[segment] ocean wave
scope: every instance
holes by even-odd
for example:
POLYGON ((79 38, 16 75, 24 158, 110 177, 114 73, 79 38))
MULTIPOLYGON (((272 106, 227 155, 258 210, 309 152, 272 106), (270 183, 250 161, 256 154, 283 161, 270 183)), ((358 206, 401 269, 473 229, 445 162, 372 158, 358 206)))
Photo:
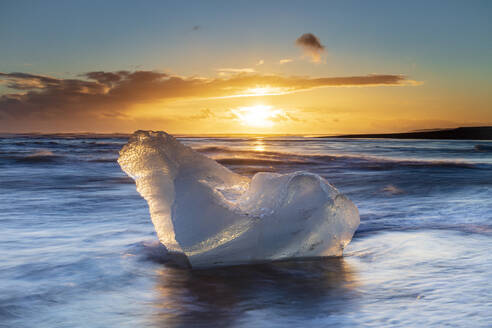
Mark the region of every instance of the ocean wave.
POLYGON ((292 153, 277 152, 273 151, 258 151, 254 150, 236 149, 231 148, 227 147, 215 146, 205 146, 203 147, 194 148, 194 151, 195 150, 202 153, 227 153, 240 154, 263 155, 281 155, 279 156, 288 155, 296 155, 292 153))
POLYGON ((486 152, 492 152, 492 145, 475 145, 474 149, 475 151, 486 152))
POLYGON ((117 159, 118 158, 96 158, 94 159, 89 159, 88 162, 97 163, 116 163, 117 159))
MULTIPOLYGON (((403 154, 407 153, 412 154, 418 153, 425 154, 440 154, 455 155, 472 154, 478 151, 488 152, 492 150, 492 144, 478 144, 470 148, 470 145, 454 145, 453 147, 440 145, 434 146, 436 147, 419 145, 420 146, 402 144, 388 145, 373 145, 374 149, 384 149, 384 150, 401 152, 403 154)), ((226 146, 212 145, 214 146, 208 146, 194 147, 195 150, 205 153, 215 153, 219 152, 230 153, 258 153, 260 152, 253 149, 241 149, 237 150, 226 146)), ((261 151, 261 153, 268 154, 277 154, 280 152, 270 151, 261 151)), ((298 140, 284 140, 288 144, 294 142, 298 142, 298 140)), ((335 148, 339 148, 341 145, 331 145, 335 148)), ((303 142, 312 142, 312 140, 308 139, 307 140, 303 140, 303 142)), ((270 144, 270 147, 275 147, 275 144, 270 144)), ((352 140, 351 144, 358 142, 352 140)), ((330 144, 334 143, 330 139, 330 144)))
POLYGON ((392 195, 396 195, 403 194, 406 192, 400 188, 397 187, 391 184, 387 185, 382 189, 382 191, 392 195))
POLYGON ((283 164, 294 165, 306 165, 313 164, 305 161, 295 160, 287 160, 287 161, 271 159, 253 158, 239 158, 235 157, 233 158, 222 158, 216 159, 217 162, 224 165, 279 165, 283 164))
POLYGON ((331 154, 301 154, 271 151, 237 150, 231 148, 215 146, 204 147, 196 148, 197 151, 204 153, 213 158, 221 164, 230 165, 316 165, 337 164, 355 167, 365 169, 392 169, 400 167, 437 167, 478 169, 492 167, 487 163, 475 163, 463 161, 414 159, 402 158, 403 159, 372 156, 365 155, 331 154))
POLYGON ((104 147, 118 147, 118 149, 123 145, 125 144, 126 140, 122 140, 124 141, 82 141, 83 144, 86 144, 91 146, 104 147))
POLYGON ((20 157, 16 157, 16 161, 18 162, 25 163, 51 163, 55 162, 61 158, 62 157, 58 155, 49 150, 39 150, 34 152, 20 157))
POLYGON ((373 235, 377 233, 392 231, 401 231, 399 232, 408 231, 434 230, 436 231, 440 230, 453 231, 469 234, 476 234, 490 236, 492 235, 492 225, 486 223, 482 224, 474 224, 470 223, 468 224, 458 223, 454 224, 450 223, 426 222, 421 222, 416 226, 415 221, 411 221, 406 224, 400 222, 396 223, 386 222, 376 222, 368 220, 361 215, 361 224, 354 235, 354 238, 360 238, 364 236, 373 235))

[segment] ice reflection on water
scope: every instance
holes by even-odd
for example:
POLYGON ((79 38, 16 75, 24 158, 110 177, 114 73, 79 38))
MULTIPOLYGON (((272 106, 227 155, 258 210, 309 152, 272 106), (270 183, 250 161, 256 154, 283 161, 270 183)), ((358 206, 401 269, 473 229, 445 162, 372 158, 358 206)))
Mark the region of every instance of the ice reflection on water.
POLYGON ((152 323, 159 327, 186 327, 190 326, 211 327, 286 327, 313 327, 337 325, 348 326, 390 326, 394 327, 431 326, 467 326, 471 317, 476 327, 486 327, 492 318, 490 299, 490 273, 492 269, 492 257, 488 249, 492 244, 489 236, 455 232, 432 231, 380 233, 370 237, 355 241, 348 247, 345 258, 329 258, 310 261, 282 262, 259 265, 192 271, 165 266, 157 271, 155 309, 151 317, 152 323))
POLYGON ((159 309, 152 318, 158 325, 164 327, 174 326, 178 327, 195 325, 225 327, 246 324, 260 323, 272 316, 299 323, 304 318, 312 318, 320 315, 327 316, 333 313, 357 310, 346 306, 349 299, 357 296, 354 290, 355 279, 353 269, 341 258, 328 258, 320 260, 289 262, 281 262, 266 264, 202 270, 190 270, 168 267, 158 270, 159 278, 155 287, 158 292, 155 306, 159 309))

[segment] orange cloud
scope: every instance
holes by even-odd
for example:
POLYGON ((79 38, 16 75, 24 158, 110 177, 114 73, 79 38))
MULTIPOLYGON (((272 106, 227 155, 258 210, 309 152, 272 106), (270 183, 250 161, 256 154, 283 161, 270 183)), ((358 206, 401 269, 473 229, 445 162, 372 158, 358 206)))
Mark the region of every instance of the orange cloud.
POLYGON ((293 59, 287 58, 283 59, 282 58, 279 62, 279 64, 284 64, 289 63, 293 61, 293 59))
MULTIPOLYGON (((251 68, 221 68, 216 70, 219 72, 219 75, 231 74, 244 73, 254 73, 255 71, 255 69, 251 68)), ((259 65, 261 65, 260 63, 259 65)))
POLYGON ((312 78, 308 77, 235 73, 226 77, 210 78, 191 77, 186 78, 153 71, 131 71, 108 72, 99 71, 84 74, 81 79, 66 79, 23 73, 0 73, 0 79, 7 81, 7 86, 15 92, 0 96, 0 117, 69 117, 74 115, 95 113, 108 116, 121 115, 130 107, 134 105, 184 98, 209 98, 255 96, 266 95, 261 92, 255 93, 250 90, 276 90, 275 95, 323 87, 380 86, 412 85, 418 83, 400 75, 377 75, 312 78))

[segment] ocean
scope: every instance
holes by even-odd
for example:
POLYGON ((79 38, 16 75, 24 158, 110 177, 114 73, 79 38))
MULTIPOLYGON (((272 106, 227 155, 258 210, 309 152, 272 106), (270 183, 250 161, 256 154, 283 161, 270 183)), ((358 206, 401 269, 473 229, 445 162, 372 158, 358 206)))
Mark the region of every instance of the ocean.
POLYGON ((149 216, 147 204, 136 191, 133 180, 124 174, 117 163, 118 153, 127 140, 126 135, 2 135, 0 139, 0 327, 324 327, 328 326, 419 327, 425 326, 490 327, 492 313, 492 141, 356 139, 336 139, 309 137, 179 137, 181 141, 238 173, 249 176, 261 171, 285 173, 303 170, 321 175, 353 201, 359 208, 361 223, 343 257, 194 270, 179 267, 170 262, 158 241, 149 216))

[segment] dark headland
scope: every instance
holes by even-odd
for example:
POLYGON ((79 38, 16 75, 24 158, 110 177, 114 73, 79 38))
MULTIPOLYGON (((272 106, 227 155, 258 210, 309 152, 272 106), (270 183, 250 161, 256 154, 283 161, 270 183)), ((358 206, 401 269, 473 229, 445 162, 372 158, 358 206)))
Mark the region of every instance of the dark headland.
POLYGON ((366 134, 356 134, 332 136, 325 136, 320 138, 380 138, 403 139, 434 139, 457 140, 492 140, 492 126, 485 126, 481 127, 461 127, 453 129, 430 130, 401 133, 366 134))

